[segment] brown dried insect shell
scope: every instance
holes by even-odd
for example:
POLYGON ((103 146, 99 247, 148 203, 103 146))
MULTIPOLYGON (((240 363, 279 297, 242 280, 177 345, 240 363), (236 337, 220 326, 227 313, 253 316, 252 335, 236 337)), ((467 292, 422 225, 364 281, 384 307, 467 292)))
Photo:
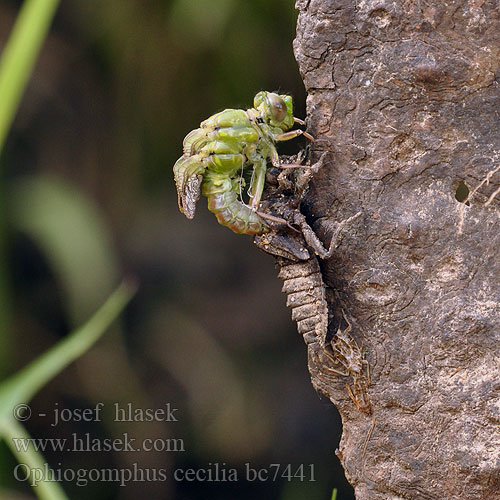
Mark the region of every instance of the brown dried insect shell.
POLYGON ((328 327, 328 307, 325 296, 325 288, 317 258, 313 256, 307 260, 296 262, 287 259, 277 258, 280 269, 278 277, 284 281, 282 291, 288 295, 286 305, 292 309, 292 319, 296 321, 298 332, 303 336, 305 343, 318 342, 324 345, 328 327))

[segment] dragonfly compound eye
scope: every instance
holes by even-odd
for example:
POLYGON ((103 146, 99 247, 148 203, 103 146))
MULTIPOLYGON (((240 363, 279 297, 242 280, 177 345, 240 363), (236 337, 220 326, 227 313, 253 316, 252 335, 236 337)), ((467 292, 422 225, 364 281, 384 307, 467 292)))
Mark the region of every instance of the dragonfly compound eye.
POLYGON ((267 96, 269 100, 271 113, 274 120, 279 121, 283 121, 287 114, 287 108, 285 103, 282 98, 278 95, 270 92, 267 96))

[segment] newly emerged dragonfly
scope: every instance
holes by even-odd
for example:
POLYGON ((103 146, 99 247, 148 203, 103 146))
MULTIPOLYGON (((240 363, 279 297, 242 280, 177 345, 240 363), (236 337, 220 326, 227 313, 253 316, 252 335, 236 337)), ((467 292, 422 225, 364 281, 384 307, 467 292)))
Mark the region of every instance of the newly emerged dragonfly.
POLYGON ((289 140, 302 135, 313 141, 312 136, 300 129, 290 130, 296 122, 304 126, 303 121, 293 116, 293 106, 291 96, 262 91, 254 97, 254 107, 246 110, 238 109, 227 109, 212 116, 201 123, 200 128, 191 131, 183 140, 183 156, 178 159, 173 168, 177 191, 179 208, 190 220, 194 217, 196 205, 201 193, 208 198, 208 209, 215 214, 220 224, 228 227, 235 232, 254 235, 265 233, 268 229, 265 219, 280 221, 275 217, 271 217, 258 211, 265 182, 265 178, 268 162, 277 167, 291 168, 304 166, 296 165, 281 165, 276 146, 276 142, 289 140), (243 192, 246 186, 246 178, 249 178, 248 203, 244 199, 243 192))

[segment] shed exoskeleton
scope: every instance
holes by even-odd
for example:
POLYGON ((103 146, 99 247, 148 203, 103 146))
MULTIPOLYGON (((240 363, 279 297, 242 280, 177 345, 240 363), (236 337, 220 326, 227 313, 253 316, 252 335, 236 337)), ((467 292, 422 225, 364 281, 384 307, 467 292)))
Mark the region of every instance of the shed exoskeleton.
MULTIPOLYGON (((177 191, 179 208, 190 220, 194 217, 196 205, 201 193, 207 197, 209 210, 215 214, 220 224, 228 227, 237 233, 256 235, 268 232, 264 214, 258 212, 265 181, 265 177, 268 161, 275 167, 281 166, 275 142, 290 140, 302 134, 312 141, 312 136, 300 129, 290 130, 296 122, 304 126, 303 121, 293 116, 293 106, 291 96, 262 91, 254 97, 254 107, 246 110, 236 109, 227 109, 210 117, 201 123, 200 128, 191 131, 185 138, 183 144, 183 156, 177 160, 173 168, 177 191), (248 191, 248 204, 243 201, 246 174, 250 174, 250 185, 248 191)), ((286 168, 303 166, 297 165, 285 165, 286 168)))
POLYGON ((318 259, 329 259, 336 249, 341 232, 344 226, 361 216, 361 211, 338 223, 332 237, 328 248, 326 248, 308 223, 299 206, 309 180, 323 165, 325 154, 320 161, 292 179, 282 178, 287 173, 281 173, 277 178, 278 187, 268 186, 263 203, 269 212, 279 214, 286 219, 289 225, 273 227, 269 233, 255 236, 254 242, 261 250, 274 256, 280 268, 279 277, 284 281, 282 291, 288 295, 286 305, 292 309, 292 319, 297 322, 297 328, 308 347, 310 366, 322 366, 323 373, 351 377, 352 385, 346 384, 347 392, 359 411, 369 414, 372 410, 367 390, 370 383, 368 363, 365 359, 363 352, 350 334, 351 326, 343 314, 347 328, 341 328, 341 320, 330 315, 326 295, 326 288, 318 259))

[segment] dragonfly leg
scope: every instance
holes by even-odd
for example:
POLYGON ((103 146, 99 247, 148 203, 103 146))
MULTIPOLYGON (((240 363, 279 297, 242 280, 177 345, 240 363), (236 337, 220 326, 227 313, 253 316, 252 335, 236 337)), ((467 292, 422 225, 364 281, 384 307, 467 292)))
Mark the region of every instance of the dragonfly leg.
POLYGON ((314 137, 312 136, 307 132, 300 129, 295 130, 276 135, 275 138, 276 141, 285 141, 290 140, 300 135, 302 135, 313 142, 314 142, 314 137))
POLYGON ((292 169, 296 168, 309 169, 312 167, 308 165, 294 164, 285 164, 281 163, 277 150, 273 147, 270 152, 270 160, 273 166, 278 168, 285 169, 292 169))
POLYGON ((254 168, 251 181, 249 192, 250 197, 249 202, 250 206, 253 211, 257 211, 261 199, 262 193, 264 189, 266 169, 266 162, 264 158, 260 157, 254 164, 254 168))
POLYGON ((278 217, 258 211, 256 211, 256 214, 263 219, 272 222, 285 225, 290 229, 297 233, 301 234, 301 231, 300 231, 291 225, 290 225, 288 221, 282 218, 278 217))

